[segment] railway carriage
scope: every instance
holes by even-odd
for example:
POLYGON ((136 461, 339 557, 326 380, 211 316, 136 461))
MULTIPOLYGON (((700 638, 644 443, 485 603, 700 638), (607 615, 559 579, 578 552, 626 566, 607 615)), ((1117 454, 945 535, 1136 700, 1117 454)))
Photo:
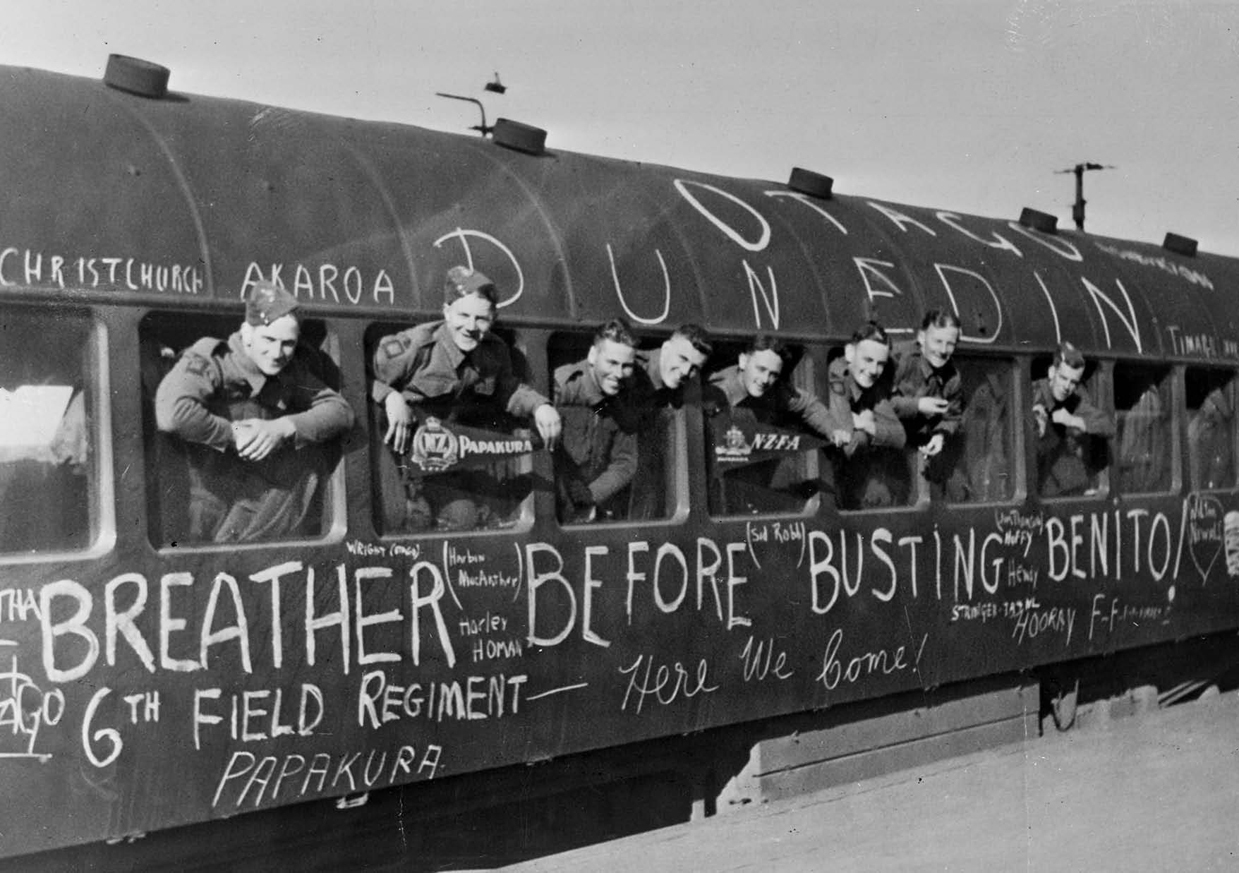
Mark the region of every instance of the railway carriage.
POLYGON ((487 775, 550 760, 579 760, 578 787, 618 761, 682 751, 717 777, 736 763, 710 752, 719 731, 1007 676, 1062 675, 1067 665, 1202 637, 1227 640, 1239 624, 1239 497, 1235 494, 1239 265, 1171 233, 1163 246, 1061 231, 1033 210, 1001 220, 834 193, 828 177, 795 169, 784 184, 559 152, 533 129, 503 120, 488 139, 171 92, 142 63, 117 58, 106 82, 9 67, 0 70, 0 363, 5 413, 0 428, 0 792, 8 801, 0 855, 18 864, 88 845, 115 859, 137 835, 179 831, 216 848, 269 822, 310 821, 324 841, 358 834, 347 818, 362 799, 441 797, 439 785, 515 785, 487 775), (707 370, 729 365, 754 332, 771 332, 794 349, 793 385, 825 396, 828 367, 858 323, 877 317, 896 338, 910 338, 927 308, 956 312, 966 409, 949 488, 931 490, 914 452, 885 459, 880 473, 902 483, 873 505, 846 505, 818 486, 829 459, 807 433, 755 426, 702 407, 699 384, 659 423, 661 500, 654 511, 571 525, 556 519, 553 461, 516 421, 478 431, 444 422, 421 443, 429 474, 474 462, 530 487, 475 531, 408 530, 366 364, 385 335, 440 316, 442 275, 456 263, 483 270, 501 289, 499 331, 516 351, 527 381, 547 394, 555 367, 580 357, 596 324, 624 316, 652 348, 682 322, 706 325, 716 343, 707 370), (194 542, 185 535, 187 456, 154 426, 154 387, 189 344, 236 329, 248 290, 261 279, 280 283, 300 300, 304 340, 357 413, 302 526, 290 535, 237 544, 194 542), (1117 436, 1088 449, 1086 479, 1064 493, 1044 493, 1037 472, 1029 389, 1063 339, 1085 351, 1089 392, 1117 420, 1117 436), (721 499, 732 471, 759 461, 775 468, 766 488, 743 505, 721 499))

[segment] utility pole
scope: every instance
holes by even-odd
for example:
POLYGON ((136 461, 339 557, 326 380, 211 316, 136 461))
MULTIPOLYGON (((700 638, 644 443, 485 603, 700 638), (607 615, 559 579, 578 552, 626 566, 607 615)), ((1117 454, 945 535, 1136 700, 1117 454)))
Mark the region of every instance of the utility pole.
POLYGON ((1055 171, 1057 174, 1074 173, 1076 181, 1076 198, 1073 206, 1072 215, 1078 231, 1084 232, 1085 208, 1086 201, 1083 195, 1083 174, 1087 171, 1115 168, 1113 165, 1104 165, 1092 162, 1077 163, 1073 168, 1055 171))

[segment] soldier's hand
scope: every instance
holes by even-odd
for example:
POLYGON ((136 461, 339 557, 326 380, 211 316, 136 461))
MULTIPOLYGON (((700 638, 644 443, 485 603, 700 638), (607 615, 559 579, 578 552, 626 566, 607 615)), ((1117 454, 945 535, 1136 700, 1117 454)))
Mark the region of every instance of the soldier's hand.
POLYGON ((918 413, 928 416, 945 414, 949 406, 947 399, 936 397, 923 397, 918 399, 917 403, 918 413))
POLYGON ((384 404, 389 425, 384 439, 399 454, 404 454, 408 446, 413 424, 415 419, 409 406, 403 395, 397 392, 393 392, 385 398, 384 404))
POLYGON ((841 448, 845 447, 851 442, 852 436, 851 430, 837 429, 831 433, 830 438, 834 446, 841 448))
POLYGON ((921 447, 921 451, 928 457, 934 456, 941 452, 944 442, 944 435, 941 433, 935 433, 926 444, 921 447))
POLYGON ((562 424, 560 416, 557 410, 549 404, 543 404, 534 411, 534 419, 536 427, 548 450, 554 449, 561 432, 562 424))
POLYGON ((242 460, 257 461, 264 459, 295 434, 295 427, 289 418, 279 418, 271 420, 248 419, 232 423, 232 429, 235 445, 242 460))
POLYGON ((1067 427, 1074 427, 1083 429, 1083 423, 1081 418, 1071 413, 1064 407, 1057 407, 1052 414, 1052 420, 1058 424, 1067 427))
POLYGON ((876 434, 876 423, 873 410, 867 409, 859 413, 853 413, 854 423, 854 427, 858 430, 864 431, 872 436, 876 434))
POLYGON ((1033 411, 1039 437, 1043 437, 1046 430, 1048 419, 1047 411, 1043 405, 1038 403, 1033 406, 1033 411))

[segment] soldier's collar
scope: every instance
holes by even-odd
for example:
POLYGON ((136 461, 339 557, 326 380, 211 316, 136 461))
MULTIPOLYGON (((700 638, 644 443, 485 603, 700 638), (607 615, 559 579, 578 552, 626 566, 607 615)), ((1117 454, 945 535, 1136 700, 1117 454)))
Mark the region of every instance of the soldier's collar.
POLYGON ((452 338, 446 322, 443 322, 438 331, 438 336, 437 340, 452 367, 455 368, 460 366, 466 358, 466 353, 461 350, 456 344, 452 338))
POLYGON ((849 390, 849 400, 855 401, 860 399, 868 389, 863 388, 856 380, 849 363, 847 370, 847 382, 849 390))
POLYGON ((592 366, 587 361, 583 363, 583 389, 586 401, 589 406, 596 406, 610 399, 602 390, 594 374, 592 366))
POLYGON ((648 376, 654 389, 658 391, 662 390, 666 387, 661 376, 661 355, 662 347, 657 348, 644 354, 644 365, 648 376))
POLYGON ((730 406, 734 407, 748 399, 749 395, 743 384, 742 375, 738 366, 731 366, 726 372, 726 377, 723 382, 723 389, 730 406))

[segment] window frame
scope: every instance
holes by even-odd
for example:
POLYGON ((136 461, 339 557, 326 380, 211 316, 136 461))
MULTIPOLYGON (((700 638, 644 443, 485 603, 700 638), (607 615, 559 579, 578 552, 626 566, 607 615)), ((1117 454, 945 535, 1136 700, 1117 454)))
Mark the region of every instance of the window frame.
MULTIPOLYGON (((143 495, 148 516, 145 537, 151 548, 161 556, 189 553, 201 554, 260 550, 293 546, 319 546, 343 542, 348 528, 344 446, 349 434, 340 435, 340 453, 332 470, 319 485, 320 532, 313 535, 302 535, 240 543, 223 543, 188 540, 164 543, 155 535, 162 519, 155 516, 151 490, 157 486, 159 477, 152 464, 156 450, 156 441, 176 438, 157 432, 153 418, 154 394, 143 398, 143 424, 140 436, 147 474, 143 495), (145 418, 147 413, 153 417, 149 422, 145 418)), ((155 331, 168 329, 169 324, 175 323, 174 334, 178 339, 183 335, 200 338, 213 336, 225 342, 239 329, 244 317, 243 311, 184 311, 152 307, 143 313, 136 326, 140 354, 146 354, 144 341, 155 331), (187 330, 186 324, 206 324, 205 330, 187 330)), ((339 336, 325 316, 308 314, 302 318, 302 343, 328 358, 340 373, 340 392, 343 396, 347 378, 341 365, 341 346, 339 336), (305 325, 310 325, 312 336, 322 335, 317 342, 306 342, 305 325)), ((195 339, 180 348, 177 357, 193 344, 195 339)))
POLYGON ((86 341, 80 364, 85 370, 82 381, 86 404, 90 457, 87 474, 87 533, 85 545, 75 548, 57 548, 38 551, 0 552, 0 565, 11 566, 89 561, 113 551, 117 540, 115 483, 112 476, 114 449, 112 434, 110 334, 106 323, 98 313, 88 308, 34 306, 5 302, 0 307, 23 318, 59 322, 74 319, 81 320, 86 341))

